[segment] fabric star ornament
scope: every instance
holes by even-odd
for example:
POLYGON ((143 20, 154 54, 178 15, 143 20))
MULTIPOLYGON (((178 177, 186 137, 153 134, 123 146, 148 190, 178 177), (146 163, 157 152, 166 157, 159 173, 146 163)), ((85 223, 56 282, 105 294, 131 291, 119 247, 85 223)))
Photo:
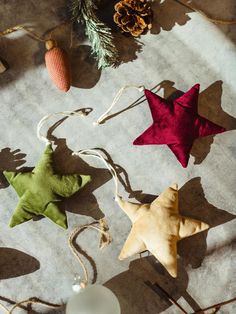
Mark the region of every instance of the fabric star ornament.
POLYGON ((42 215, 47 217, 60 226, 67 229, 67 221, 66 214, 60 210, 58 206, 62 199, 69 197, 75 193, 91 180, 90 176, 73 174, 74 175, 60 175, 54 174, 53 167, 53 150, 51 145, 47 145, 42 157, 37 166, 30 172, 18 173, 16 172, 4 171, 4 174, 9 183, 14 187, 20 199, 18 204, 12 216, 10 223, 10 227, 13 227, 31 219, 36 215, 42 215))
POLYGON ((149 104, 153 120, 153 124, 136 139, 133 143, 135 145, 144 145, 155 144, 159 145, 163 144, 167 144, 168 146, 182 165, 183 167, 187 167, 191 150, 193 143, 196 138, 221 133, 226 129, 202 117, 198 113, 198 98, 200 85, 196 84, 188 91, 180 97, 172 101, 168 101, 146 89, 145 90, 145 94, 149 104))
POLYGON ((151 252, 166 269, 172 277, 177 277, 177 242, 182 239, 203 231, 209 228, 209 225, 203 222, 180 215, 178 205, 178 188, 177 184, 174 184, 166 190, 150 204, 138 204, 125 201, 119 197, 117 201, 119 205, 129 217, 132 222, 132 228, 120 254, 119 259, 123 260, 124 259, 147 250, 151 252))

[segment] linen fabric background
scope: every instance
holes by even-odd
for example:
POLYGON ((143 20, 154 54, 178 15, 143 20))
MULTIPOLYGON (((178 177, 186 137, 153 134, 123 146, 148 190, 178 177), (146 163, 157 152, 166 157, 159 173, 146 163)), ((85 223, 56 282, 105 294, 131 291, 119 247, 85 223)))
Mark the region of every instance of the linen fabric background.
MULTIPOLYGON (((50 122, 48 136, 55 141, 55 172, 60 173, 82 173, 93 176, 93 182, 64 204, 70 228, 66 231, 46 219, 32 221, 10 229, 8 223, 18 199, 15 191, 2 180, 0 194, 0 254, 5 266, 7 260, 6 249, 10 249, 12 256, 7 278, 0 281, 0 294, 13 300, 21 300, 35 295, 51 302, 66 301, 71 292, 71 284, 74 274, 80 272, 80 267, 68 248, 67 239, 70 232, 75 227, 106 215, 109 223, 113 243, 101 253, 97 249, 98 237, 96 232, 85 232, 79 236, 79 243, 96 262, 98 283, 105 283, 118 297, 124 314, 151 313, 161 312, 173 314, 174 308, 161 299, 142 282, 149 279, 156 280, 191 313, 197 304, 204 306, 234 297, 236 283, 232 272, 235 268, 235 242, 236 232, 234 215, 236 199, 235 156, 236 79, 235 28, 219 27, 210 23, 200 16, 169 1, 157 1, 154 8, 157 21, 151 33, 136 41, 117 36, 123 63, 117 68, 98 71, 91 56, 88 41, 81 38, 69 51, 69 30, 60 30, 55 34, 60 46, 69 52, 73 69, 72 78, 73 85, 67 94, 59 91, 52 83, 44 63, 44 45, 33 40, 23 33, 17 33, 8 38, 1 38, 0 55, 10 64, 10 70, 0 75, 1 97, 1 114, 0 163, 2 171, 35 166, 44 149, 44 145, 36 138, 36 125, 45 114, 91 106, 94 110, 85 118, 71 117, 56 125, 57 119, 50 122), (71 155, 71 151, 93 147, 102 147, 110 153, 113 160, 127 171, 130 187, 126 183, 126 191, 121 187, 121 195, 131 201, 150 201, 173 182, 178 182, 181 214, 204 221, 213 226, 207 234, 203 233, 182 241, 178 248, 179 258, 178 264, 179 278, 174 280, 151 258, 135 259, 119 262, 118 256, 131 227, 131 222, 113 200, 114 183, 99 161, 88 158, 83 160, 71 155), (127 84, 143 85, 150 90, 160 82, 162 87, 158 94, 166 98, 179 91, 186 91, 197 82, 201 82, 199 113, 214 122, 232 131, 195 141, 187 169, 182 168, 167 146, 133 146, 132 141, 151 124, 152 118, 146 101, 139 104, 96 127, 92 124, 110 105, 112 98, 120 87, 127 84), (21 156, 16 157, 15 149, 20 149, 21 156), (24 254, 29 254, 26 264, 24 254), (16 254, 18 263, 14 264, 16 254)), ((37 33, 42 34, 64 20, 66 0, 39 1, 29 0, 1 2, 0 11, 1 15, 0 28, 4 29, 17 23, 34 22, 37 33)), ((211 1, 195 1, 199 6, 217 16, 232 17, 235 7, 234 1, 214 1, 214 8, 211 1)), ((142 95, 131 89, 122 98, 116 108, 118 112, 129 106, 142 95)), ((222 313, 235 313, 233 304, 222 309, 222 313)), ((106 0, 104 13, 108 16, 112 3, 106 0)))

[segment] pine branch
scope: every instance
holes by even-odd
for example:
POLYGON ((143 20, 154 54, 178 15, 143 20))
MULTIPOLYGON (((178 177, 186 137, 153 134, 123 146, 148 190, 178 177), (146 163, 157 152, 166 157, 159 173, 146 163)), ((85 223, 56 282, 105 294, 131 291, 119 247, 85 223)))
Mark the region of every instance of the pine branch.
POLYGON ((91 43, 92 50, 95 55, 98 62, 98 68, 103 68, 116 65, 118 61, 118 53, 116 48, 114 44, 114 38, 111 32, 111 29, 107 26, 100 20, 96 14, 97 8, 93 0, 73 0, 72 5, 72 18, 80 23, 85 24, 86 33, 91 43))

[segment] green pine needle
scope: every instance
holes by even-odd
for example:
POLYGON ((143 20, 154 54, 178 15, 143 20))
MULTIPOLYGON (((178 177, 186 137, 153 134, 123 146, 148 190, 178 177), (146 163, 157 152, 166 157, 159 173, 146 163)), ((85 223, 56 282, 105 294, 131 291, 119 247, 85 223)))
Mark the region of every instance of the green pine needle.
POLYGON ((91 44, 92 50, 96 57, 98 64, 98 68, 103 68, 111 66, 115 66, 118 62, 118 53, 116 48, 114 44, 114 38, 112 34, 111 29, 107 26, 98 18, 96 14, 97 8, 93 0, 73 0, 72 5, 72 14, 73 20, 76 20, 80 23, 84 24, 86 29, 86 34, 88 37, 91 44))

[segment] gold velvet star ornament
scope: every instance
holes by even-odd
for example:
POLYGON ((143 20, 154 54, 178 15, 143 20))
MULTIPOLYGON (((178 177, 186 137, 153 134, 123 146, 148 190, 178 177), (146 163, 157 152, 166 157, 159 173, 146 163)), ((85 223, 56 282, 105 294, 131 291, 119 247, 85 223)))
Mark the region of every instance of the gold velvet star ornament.
POLYGON ((180 215, 178 205, 178 188, 177 183, 168 188, 150 204, 138 204, 125 201, 120 197, 116 198, 119 205, 129 217, 132 222, 132 228, 120 254, 119 259, 122 260, 131 256, 142 252, 146 250, 150 251, 165 268, 172 277, 177 277, 177 242, 182 239, 203 231, 209 228, 209 225, 203 222, 180 215))

